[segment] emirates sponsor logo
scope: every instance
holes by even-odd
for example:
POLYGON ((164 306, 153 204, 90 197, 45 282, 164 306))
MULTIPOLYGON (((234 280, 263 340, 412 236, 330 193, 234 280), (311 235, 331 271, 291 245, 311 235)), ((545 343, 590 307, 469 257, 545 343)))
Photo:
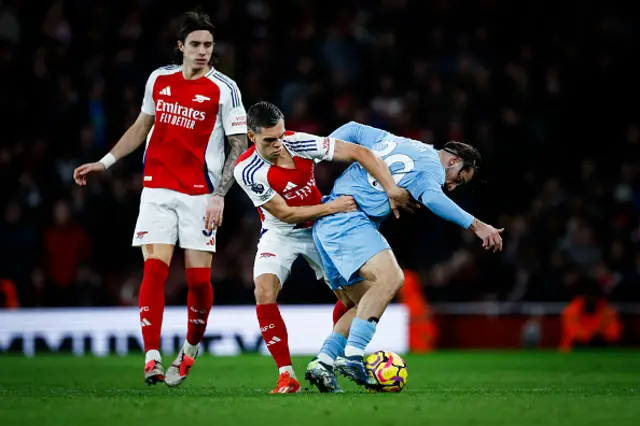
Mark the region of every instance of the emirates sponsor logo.
POLYGON ((181 105, 177 102, 166 102, 162 100, 158 100, 156 107, 156 116, 159 123, 164 123, 189 129, 194 129, 197 122, 206 120, 206 112, 200 111, 193 108, 186 107, 181 105))
POLYGON ((285 199, 289 200, 297 198, 304 199, 311 195, 316 184, 315 179, 313 178, 308 181, 306 185, 302 187, 297 187, 293 184, 289 182, 293 187, 287 185, 283 191, 285 199), (297 189, 294 191, 292 190, 297 189))

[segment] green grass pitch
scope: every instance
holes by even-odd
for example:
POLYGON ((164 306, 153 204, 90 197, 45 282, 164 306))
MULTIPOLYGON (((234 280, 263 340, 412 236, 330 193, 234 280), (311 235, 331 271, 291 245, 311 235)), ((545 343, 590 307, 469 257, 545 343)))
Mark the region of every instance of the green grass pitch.
MULTIPOLYGON (((340 378, 347 393, 339 395, 320 394, 314 389, 295 395, 267 395, 276 382, 276 369, 271 358, 254 355, 218 358, 208 355, 198 359, 187 381, 179 388, 171 389, 162 384, 147 388, 142 379, 142 355, 125 357, 83 358, 61 355, 43 355, 30 359, 14 356, 0 356, 0 424, 9 426, 44 425, 86 426, 109 425, 228 425, 253 426, 293 424, 374 426, 381 425, 601 425, 616 426, 640 424, 640 352, 580 352, 569 354, 546 352, 443 352, 422 356, 406 356, 409 373, 408 385, 401 394, 369 394, 340 378)), ((296 371, 302 377, 309 357, 294 359, 296 371)), ((164 357, 167 364, 172 358, 164 357)))

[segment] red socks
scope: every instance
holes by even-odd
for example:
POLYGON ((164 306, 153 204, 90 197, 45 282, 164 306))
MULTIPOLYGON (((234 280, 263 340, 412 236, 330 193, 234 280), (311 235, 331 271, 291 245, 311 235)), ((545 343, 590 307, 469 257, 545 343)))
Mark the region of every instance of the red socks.
POLYGON ((278 368, 292 365, 288 342, 288 336, 286 326, 283 320, 276 302, 271 304, 260 304, 256 306, 257 317, 263 337, 268 349, 276 363, 278 368))
MULTIPOLYGON (((270 304, 257 304, 256 309, 257 316, 262 335, 264 340, 270 353, 275 361, 278 368, 280 368, 292 365, 290 352, 288 344, 288 336, 286 326, 276 303, 270 304)), ((334 325, 350 309, 341 302, 339 300, 334 307, 333 316, 334 325)))
POLYGON ((349 308, 343 304, 340 300, 338 300, 334 307, 333 314, 333 323, 334 327, 335 325, 338 321, 345 313, 349 311, 350 308, 349 308))
POLYGON ((200 343, 205 333, 209 314, 213 303, 213 289, 211 283, 211 268, 186 268, 186 274, 188 289, 188 297, 187 301, 188 317, 188 321, 187 342, 195 346, 200 343))
POLYGON ((145 352, 152 350, 159 350, 161 330, 164 310, 164 288, 168 273, 169 266, 159 259, 151 258, 144 262, 143 278, 139 293, 139 297, 140 319, 145 352))
MULTIPOLYGON (((168 273, 169 266, 159 259, 151 258, 145 261, 142 283, 139 294, 140 319, 144 344, 144 351, 159 350, 164 307, 164 288, 168 273)), ((213 301, 213 291, 210 280, 211 275, 210 268, 187 268, 186 273, 188 288, 187 308, 188 312, 188 321, 187 341, 193 345, 197 345, 202 340, 206 327, 209 314, 213 301)))

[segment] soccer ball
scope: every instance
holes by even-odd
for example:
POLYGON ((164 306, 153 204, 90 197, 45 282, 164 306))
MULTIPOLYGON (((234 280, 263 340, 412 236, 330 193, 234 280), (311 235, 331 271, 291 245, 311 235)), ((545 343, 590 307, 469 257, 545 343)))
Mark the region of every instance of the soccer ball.
POLYGON ((405 361, 398 355, 389 351, 378 351, 368 356, 365 361, 366 368, 370 375, 375 378, 377 385, 372 387, 370 390, 382 392, 400 392, 406 384, 408 377, 408 371, 405 361))

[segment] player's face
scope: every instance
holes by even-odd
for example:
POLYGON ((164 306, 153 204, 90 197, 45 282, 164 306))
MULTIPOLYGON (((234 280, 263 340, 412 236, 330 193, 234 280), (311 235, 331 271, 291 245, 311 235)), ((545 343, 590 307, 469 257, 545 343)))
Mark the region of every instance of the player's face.
POLYGON ((268 128, 262 128, 260 133, 256 133, 249 131, 249 138, 255 143, 257 148, 262 156, 269 160, 274 160, 281 154, 284 148, 283 143, 283 139, 285 132, 284 120, 281 119, 275 126, 268 128))
POLYGON ((462 169, 462 162, 458 161, 455 161, 447 168, 446 172, 445 185, 448 191, 452 191, 458 187, 465 184, 469 183, 473 177, 475 172, 473 168, 467 169, 462 169))
POLYGON ((191 67, 195 69, 201 69, 207 67, 211 59, 214 46, 212 34, 208 31, 204 30, 199 30, 189 33, 184 42, 178 41, 178 46, 183 54, 183 64, 191 67))

